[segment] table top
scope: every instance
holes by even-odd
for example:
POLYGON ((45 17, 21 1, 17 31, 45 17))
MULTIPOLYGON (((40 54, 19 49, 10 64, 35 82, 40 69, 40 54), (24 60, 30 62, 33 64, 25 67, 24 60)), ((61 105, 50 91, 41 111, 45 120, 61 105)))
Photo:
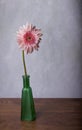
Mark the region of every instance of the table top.
POLYGON ((38 98, 34 99, 36 112, 37 113, 37 117, 35 121, 29 121, 31 122, 25 121, 21 121, 20 119, 21 107, 20 109, 21 104, 20 99, 12 98, 0 98, 0 130, 82 130, 82 99, 63 99, 47 98, 43 99, 38 98))

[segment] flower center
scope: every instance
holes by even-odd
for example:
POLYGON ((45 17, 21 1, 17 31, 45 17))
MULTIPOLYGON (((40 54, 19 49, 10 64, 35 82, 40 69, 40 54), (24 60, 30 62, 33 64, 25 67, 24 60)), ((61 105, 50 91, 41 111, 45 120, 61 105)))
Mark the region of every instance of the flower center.
POLYGON ((33 37, 29 36, 27 38, 28 41, 32 40, 32 38, 33 37))
POLYGON ((24 39, 25 44, 28 44, 26 45, 30 44, 29 45, 34 44, 36 39, 35 40, 35 36, 31 33, 33 32, 27 32, 26 34, 25 32, 24 39))

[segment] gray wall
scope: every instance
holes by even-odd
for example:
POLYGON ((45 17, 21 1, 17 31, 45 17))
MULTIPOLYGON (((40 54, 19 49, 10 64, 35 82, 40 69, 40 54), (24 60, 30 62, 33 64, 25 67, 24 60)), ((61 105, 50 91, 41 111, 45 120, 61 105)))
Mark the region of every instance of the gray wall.
POLYGON ((26 55, 26 61, 27 67, 30 77, 31 86, 33 90, 33 93, 34 97, 42 97, 67 98, 77 98, 82 97, 81 94, 81 50, 81 14, 80 9, 82 1, 78 0, 0 0, 0 97, 21 97, 22 83, 23 68, 21 54, 21 50, 19 50, 18 45, 16 41, 16 32, 21 25, 26 24, 27 21, 32 23, 38 27, 38 28, 42 28, 43 34, 43 39, 40 45, 40 48, 38 52, 35 51, 35 52, 29 55, 26 55))

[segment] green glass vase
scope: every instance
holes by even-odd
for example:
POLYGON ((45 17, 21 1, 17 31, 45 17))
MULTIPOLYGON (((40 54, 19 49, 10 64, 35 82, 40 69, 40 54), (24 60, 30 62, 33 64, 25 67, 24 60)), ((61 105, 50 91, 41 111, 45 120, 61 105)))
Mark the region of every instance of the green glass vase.
POLYGON ((30 86, 30 78, 29 80, 30 76, 26 75, 21 76, 23 77, 23 86, 21 100, 21 119, 22 121, 26 120, 27 121, 31 121, 36 119, 36 114, 35 110, 33 97, 32 92, 32 90, 30 86))

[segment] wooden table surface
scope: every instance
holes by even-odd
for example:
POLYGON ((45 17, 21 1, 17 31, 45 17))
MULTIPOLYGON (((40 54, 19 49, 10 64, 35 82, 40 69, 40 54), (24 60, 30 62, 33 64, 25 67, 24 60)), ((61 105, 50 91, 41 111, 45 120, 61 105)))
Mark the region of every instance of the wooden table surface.
POLYGON ((13 98, 11 99, 6 98, 2 99, 1 97, 0 102, 0 130, 82 130, 82 99, 51 99, 34 99, 36 111, 37 113, 37 118, 36 120, 31 122, 23 121, 20 120, 20 109, 21 111, 20 104, 20 99, 13 98))

